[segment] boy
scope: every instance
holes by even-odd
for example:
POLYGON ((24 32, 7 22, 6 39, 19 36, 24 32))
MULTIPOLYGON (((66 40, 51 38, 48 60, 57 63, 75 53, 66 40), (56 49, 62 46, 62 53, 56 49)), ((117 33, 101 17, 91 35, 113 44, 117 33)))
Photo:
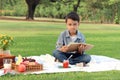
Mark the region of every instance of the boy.
POLYGON ((57 42, 56 49, 53 53, 53 56, 61 62, 64 62, 62 61, 67 60, 71 55, 73 56, 69 59, 69 63, 72 65, 82 62, 84 63, 88 63, 91 59, 92 58, 88 55, 84 53, 84 46, 79 45, 81 46, 79 46, 77 51, 71 52, 67 52, 68 48, 67 45, 72 42, 77 43, 85 43, 85 39, 83 34, 82 33, 78 31, 79 23, 80 25, 79 21, 80 21, 78 14, 74 12, 72 12, 68 14, 65 19, 67 30, 66 30, 60 34, 60 35, 57 42))

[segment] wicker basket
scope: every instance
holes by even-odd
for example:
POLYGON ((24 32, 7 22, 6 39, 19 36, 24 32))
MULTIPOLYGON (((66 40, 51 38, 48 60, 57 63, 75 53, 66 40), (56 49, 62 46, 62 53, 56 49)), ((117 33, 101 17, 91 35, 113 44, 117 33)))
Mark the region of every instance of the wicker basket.
MULTIPOLYGON (((37 64, 35 65, 26 65, 26 71, 38 71, 43 70, 43 65, 41 64, 37 64)), ((17 71, 19 70, 17 69, 18 67, 19 66, 13 63, 12 65, 12 69, 16 70, 17 71)))

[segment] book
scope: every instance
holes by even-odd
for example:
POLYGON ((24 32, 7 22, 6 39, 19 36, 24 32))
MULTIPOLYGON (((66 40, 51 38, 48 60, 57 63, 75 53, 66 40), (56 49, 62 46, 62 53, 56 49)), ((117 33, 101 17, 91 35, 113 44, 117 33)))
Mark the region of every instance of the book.
POLYGON ((69 44, 68 45, 68 52, 70 52, 77 51, 78 47, 78 46, 83 45, 85 47, 85 51, 88 50, 89 50, 94 47, 94 45, 85 43, 71 43, 69 44))

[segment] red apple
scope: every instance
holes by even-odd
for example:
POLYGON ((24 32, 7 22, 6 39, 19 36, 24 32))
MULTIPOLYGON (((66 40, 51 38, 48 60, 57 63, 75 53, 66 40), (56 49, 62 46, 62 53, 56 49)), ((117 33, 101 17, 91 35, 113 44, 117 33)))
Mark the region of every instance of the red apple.
POLYGON ((26 70, 26 66, 24 64, 20 64, 20 66, 19 64, 17 68, 19 72, 25 72, 26 70))

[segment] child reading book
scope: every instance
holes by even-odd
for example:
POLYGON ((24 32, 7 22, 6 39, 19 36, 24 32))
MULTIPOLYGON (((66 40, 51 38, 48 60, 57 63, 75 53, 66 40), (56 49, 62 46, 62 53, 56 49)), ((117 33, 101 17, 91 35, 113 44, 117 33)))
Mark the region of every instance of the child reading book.
POLYGON ((65 31, 61 32, 61 33, 58 38, 56 46, 56 50, 53 52, 53 56, 61 62, 64 62, 62 61, 67 60, 71 55, 73 56, 69 59, 69 63, 73 65, 79 63, 84 62, 82 63, 86 63, 90 62, 91 59, 90 55, 86 54, 85 53, 85 46, 83 45, 78 45, 78 48, 77 49, 73 51, 69 51, 69 49, 68 44, 73 43, 85 43, 85 38, 84 36, 78 29, 80 22, 79 24, 80 20, 79 15, 75 12, 71 12, 66 16, 65 20, 66 24, 66 28, 67 28, 65 31))

